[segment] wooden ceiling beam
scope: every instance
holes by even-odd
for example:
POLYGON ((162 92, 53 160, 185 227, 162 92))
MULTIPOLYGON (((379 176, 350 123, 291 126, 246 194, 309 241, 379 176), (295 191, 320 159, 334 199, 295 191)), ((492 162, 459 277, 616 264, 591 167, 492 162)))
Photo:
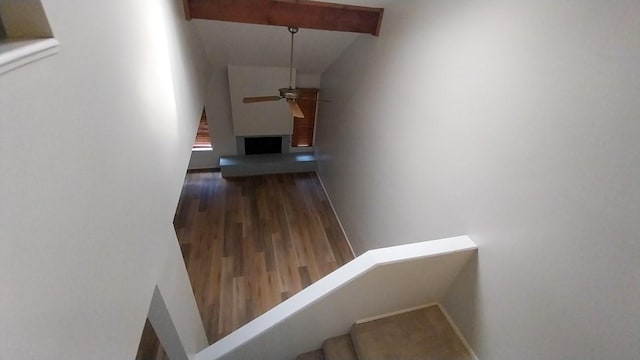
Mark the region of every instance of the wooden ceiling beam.
POLYGON ((184 0, 185 6, 185 14, 188 19, 205 19, 264 25, 289 26, 303 28, 362 33, 368 33, 378 37, 384 9, 304 0, 184 0))

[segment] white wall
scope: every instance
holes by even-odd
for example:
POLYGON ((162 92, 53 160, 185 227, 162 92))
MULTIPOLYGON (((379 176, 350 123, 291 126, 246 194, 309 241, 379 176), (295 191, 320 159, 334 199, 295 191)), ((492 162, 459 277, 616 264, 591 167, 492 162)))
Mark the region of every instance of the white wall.
POLYGON ((296 88, 319 88, 321 81, 321 74, 317 73, 301 73, 296 75, 296 88))
POLYGON ((214 150, 215 149, 208 149, 206 150, 192 151, 189 164, 187 168, 191 170, 202 169, 210 169, 217 168, 219 164, 218 161, 219 159, 214 150))
POLYGON ((640 250, 640 166, 640 101, 640 39, 639 2, 573 1, 558 2, 450 1, 391 1, 387 3, 380 38, 361 37, 323 74, 322 88, 326 97, 340 100, 321 104, 316 140, 319 150, 321 175, 356 253, 381 246, 462 233, 468 233, 480 247, 479 258, 467 268, 444 304, 481 359, 624 359, 637 358, 640 302, 640 268, 636 265, 640 250))
MULTIPOLYGON (((291 115, 288 104, 284 101, 265 102, 246 104, 241 100, 246 97, 265 96, 279 96, 279 88, 288 87, 290 72, 287 67, 275 67, 235 66, 229 65, 228 72, 232 117, 235 136, 262 136, 291 134, 293 126, 291 115)), ((292 84, 295 84, 295 68, 292 74, 292 84)))
POLYGON ((61 42, 60 53, 3 74, 0 78, 0 285, 0 359, 119 359, 134 358, 155 285, 159 288, 186 351, 192 353, 206 345, 206 339, 173 230, 172 221, 204 99, 209 66, 192 26, 183 20, 181 0, 150 1, 68 2, 42 1, 55 37, 61 42))

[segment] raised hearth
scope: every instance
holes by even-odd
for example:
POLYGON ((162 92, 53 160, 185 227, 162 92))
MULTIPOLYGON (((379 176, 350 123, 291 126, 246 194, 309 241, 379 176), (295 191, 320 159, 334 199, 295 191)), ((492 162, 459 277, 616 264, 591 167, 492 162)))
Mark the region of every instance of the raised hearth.
POLYGON ((220 166, 222 177, 251 176, 256 175, 285 173, 306 172, 315 171, 317 168, 316 159, 314 153, 310 152, 306 153, 271 154, 251 155, 225 156, 220 157, 220 166))

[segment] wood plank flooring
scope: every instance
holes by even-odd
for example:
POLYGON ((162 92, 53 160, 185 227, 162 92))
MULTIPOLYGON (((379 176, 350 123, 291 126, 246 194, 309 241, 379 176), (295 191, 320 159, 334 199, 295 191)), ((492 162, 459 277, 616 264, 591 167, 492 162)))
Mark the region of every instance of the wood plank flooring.
POLYGON ((147 318, 144 328, 142 337, 139 346, 136 358, 136 360, 169 360, 169 359, 164 349, 160 343, 158 338, 149 320, 147 318))
POLYGON ((210 343, 215 342, 278 304, 352 259, 352 254, 315 173, 284 174, 225 179, 217 172, 194 172, 187 174, 174 221, 177 234, 198 305, 210 343))

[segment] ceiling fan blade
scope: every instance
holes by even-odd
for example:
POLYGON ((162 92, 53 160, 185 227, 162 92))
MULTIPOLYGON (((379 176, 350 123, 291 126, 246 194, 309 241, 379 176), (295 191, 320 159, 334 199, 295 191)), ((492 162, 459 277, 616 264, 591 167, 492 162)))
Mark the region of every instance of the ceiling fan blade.
POLYGON ((324 99, 308 98, 298 98, 301 100, 308 100, 318 102, 331 102, 334 100, 324 99))
POLYGON ((300 118, 304 118, 304 115, 301 109, 295 100, 287 100, 288 103, 292 114, 295 117, 300 118))
POLYGON ((243 103, 254 103, 259 102, 276 101, 281 99, 281 97, 279 96, 263 96, 259 97, 246 97, 242 99, 243 103))

